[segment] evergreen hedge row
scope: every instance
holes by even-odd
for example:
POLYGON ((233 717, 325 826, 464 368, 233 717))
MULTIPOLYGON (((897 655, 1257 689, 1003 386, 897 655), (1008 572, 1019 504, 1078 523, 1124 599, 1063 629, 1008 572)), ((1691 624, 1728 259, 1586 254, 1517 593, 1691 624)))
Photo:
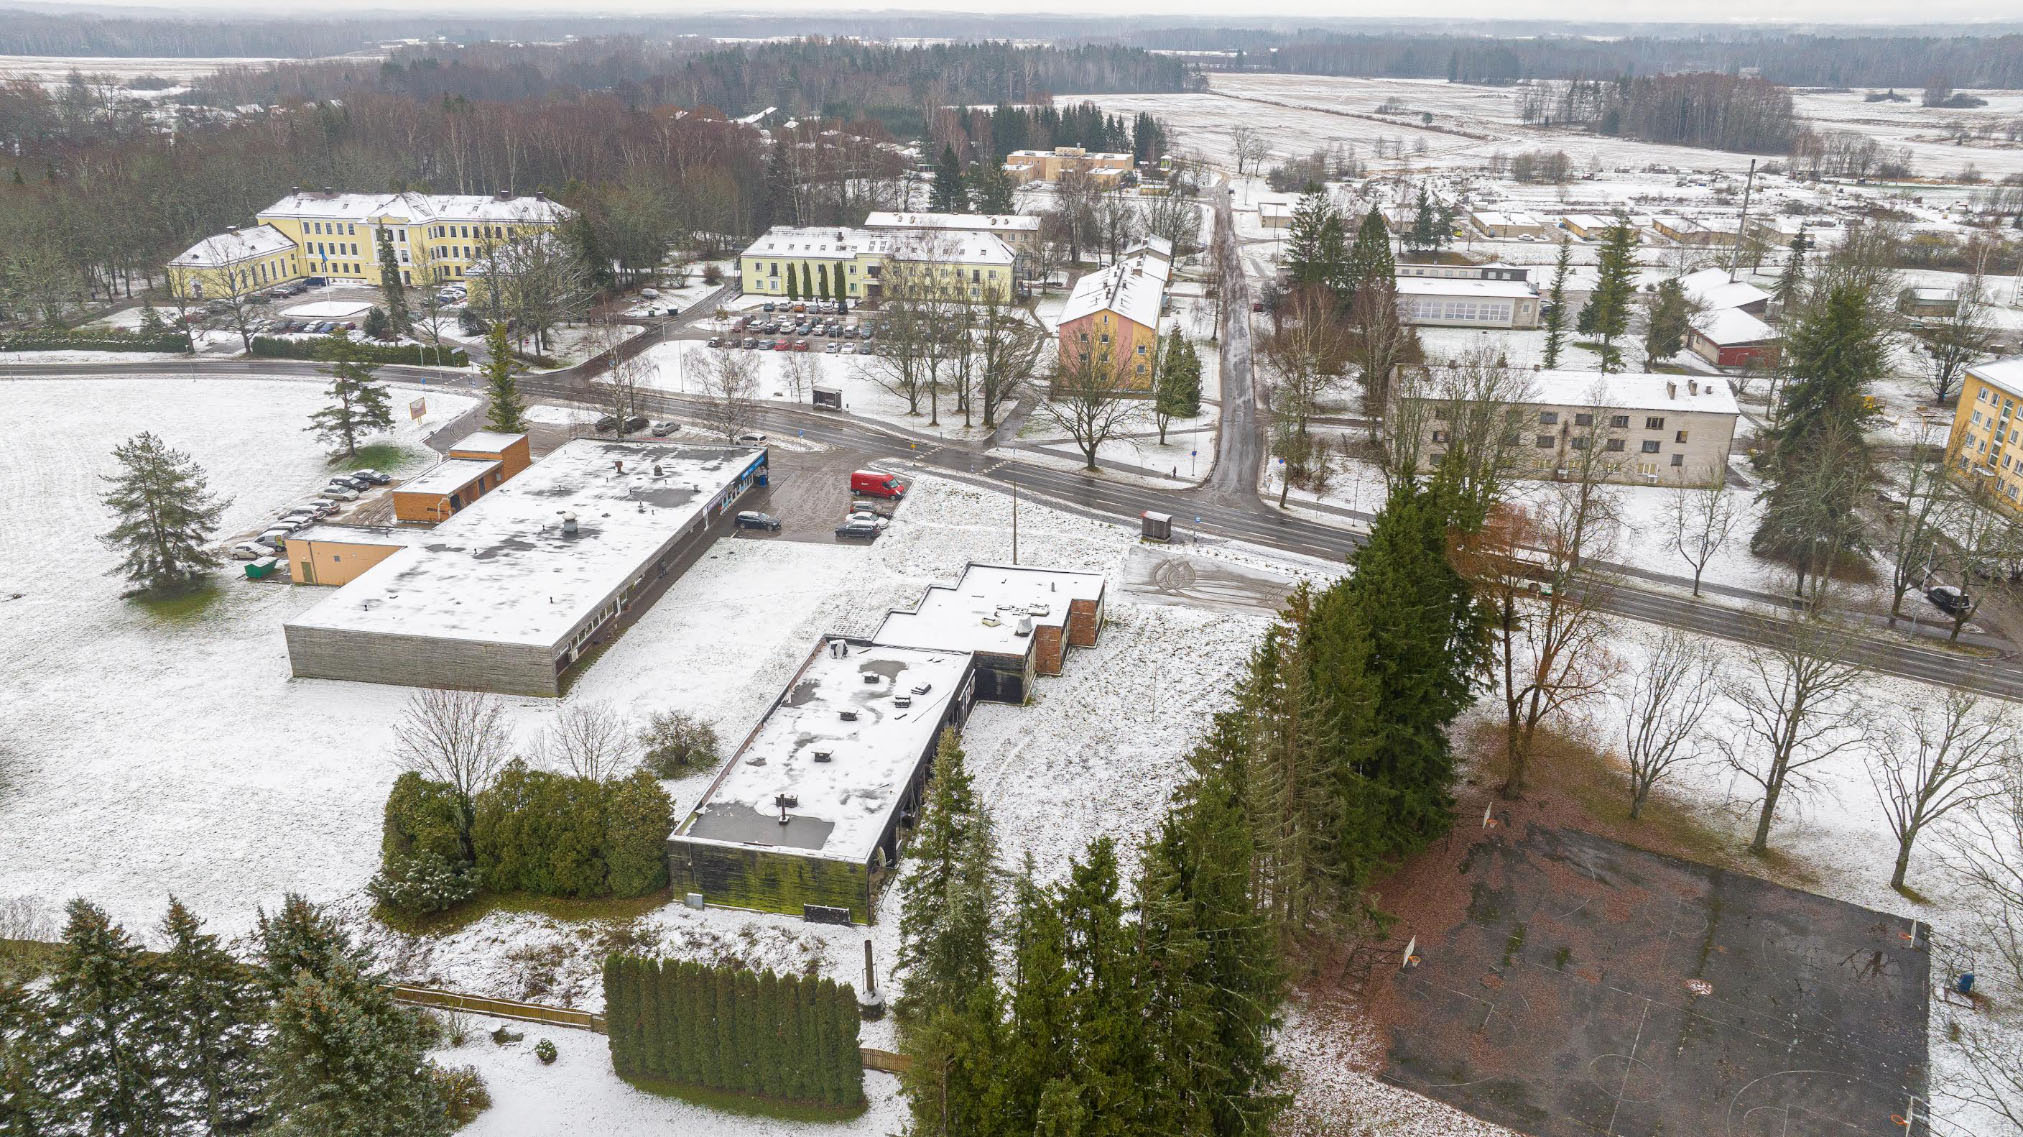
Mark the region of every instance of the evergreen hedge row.
POLYGON ((672 802, 649 771, 601 781, 534 769, 516 759, 475 800, 467 853, 458 820, 457 800, 450 787, 409 772, 398 777, 385 806, 382 842, 382 870, 372 887, 381 901, 410 912, 438 911, 471 896, 479 886, 498 892, 520 892, 569 898, 632 897, 648 894, 668 884, 665 838, 672 829, 672 802))
MULTIPOLYGON (((464 367, 470 363, 467 352, 460 348, 445 348, 440 351, 432 347, 417 344, 389 345, 354 340, 354 344, 372 363, 429 366, 464 367)), ((257 336, 252 339, 251 354, 256 357, 313 360, 322 360, 324 339, 286 339, 274 337, 257 336)))
POLYGON ((76 332, 53 329, 32 329, 0 335, 0 351, 90 350, 94 351, 187 353, 189 340, 180 332, 130 332, 114 329, 97 329, 76 332))
POLYGON ((614 1070, 628 1080, 733 1093, 787 1103, 851 1109, 863 1103, 862 1068, 858 1037, 859 1012, 853 988, 833 982, 677 961, 614 955, 607 958, 604 971, 607 1026, 614 1070))

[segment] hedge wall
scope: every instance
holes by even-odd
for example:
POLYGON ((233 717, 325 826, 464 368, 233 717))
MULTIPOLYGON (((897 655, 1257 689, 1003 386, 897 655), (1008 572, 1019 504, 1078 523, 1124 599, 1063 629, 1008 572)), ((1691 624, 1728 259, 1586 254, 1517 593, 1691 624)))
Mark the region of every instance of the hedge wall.
POLYGON ((183 333, 167 331, 148 333, 109 329, 73 332, 51 329, 21 331, 0 335, 0 351, 90 350, 95 351, 188 353, 189 342, 183 333))
POLYGON ((607 1026, 614 1070, 628 1080, 733 1093, 774 1101, 845 1109, 859 1107, 863 1101, 858 1008, 853 988, 828 981, 699 964, 616 955, 606 959, 604 974, 607 1026))
MULTIPOLYGON (((465 367, 470 363, 468 355, 462 348, 447 348, 440 351, 424 345, 387 345, 354 340, 354 344, 374 363, 428 366, 465 367)), ((296 339, 257 336, 252 339, 251 354, 257 357, 314 360, 322 360, 324 338, 296 339)))

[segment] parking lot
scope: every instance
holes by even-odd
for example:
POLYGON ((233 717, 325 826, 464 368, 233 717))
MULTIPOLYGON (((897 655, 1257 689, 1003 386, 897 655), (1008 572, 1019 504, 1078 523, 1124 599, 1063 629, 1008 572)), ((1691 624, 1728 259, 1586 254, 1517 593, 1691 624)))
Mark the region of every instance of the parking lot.
MULTIPOLYGON (((748 498, 742 507, 767 513, 781 520, 779 532, 736 530, 737 539, 784 540, 808 543, 860 543, 855 539, 841 539, 835 533, 853 498, 848 486, 851 472, 864 468, 863 456, 840 450, 812 452, 794 451, 776 447, 771 450, 769 485, 760 495, 748 498)), ((882 511, 889 514, 898 503, 878 502, 882 511)))
POLYGON ((769 302, 733 321, 723 335, 710 337, 710 347, 739 347, 750 350, 821 352, 827 354, 877 354, 877 322, 852 313, 839 313, 834 302, 769 302))

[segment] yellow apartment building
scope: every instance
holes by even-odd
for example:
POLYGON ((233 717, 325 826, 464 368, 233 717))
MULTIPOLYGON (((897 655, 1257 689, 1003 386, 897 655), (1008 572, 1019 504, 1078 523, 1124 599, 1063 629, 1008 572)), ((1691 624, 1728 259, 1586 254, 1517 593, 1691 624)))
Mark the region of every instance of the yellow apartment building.
POLYGON ((919 232, 828 227, 775 227, 752 243, 739 257, 741 291, 770 298, 866 300, 878 298, 902 287, 921 287, 928 282, 942 296, 980 301, 1008 302, 1013 296, 1014 251, 1000 238, 987 232, 919 232))
POLYGON ((2019 435, 2023 435, 2023 418, 2019 418, 2018 406, 2023 403, 2023 357, 2012 357, 1969 367, 1965 372, 1947 447, 1948 471, 1956 483, 1987 498, 2012 513, 2023 513, 2023 445, 2019 445, 2019 435))
POLYGON ((1025 150, 1010 152, 1002 168, 1018 183, 1058 181, 1064 172, 1074 170, 1086 171, 1100 184, 1107 184, 1120 178, 1134 167, 1133 155, 1127 153, 1091 152, 1082 147, 1062 146, 1049 151, 1025 150))

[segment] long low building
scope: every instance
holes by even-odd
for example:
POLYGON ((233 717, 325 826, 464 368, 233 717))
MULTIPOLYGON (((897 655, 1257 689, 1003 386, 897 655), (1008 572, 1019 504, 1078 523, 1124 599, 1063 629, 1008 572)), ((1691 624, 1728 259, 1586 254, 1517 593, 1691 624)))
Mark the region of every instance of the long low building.
POLYGON ((897 861, 902 831, 916 816, 935 750, 943 731, 962 727, 975 698, 974 660, 967 652, 878 645, 862 639, 824 637, 789 681, 782 695, 668 839, 669 870, 676 889, 711 905, 784 913, 833 922, 871 923, 878 893, 897 861))
POLYGON ((739 257, 741 292, 770 298, 875 300, 898 289, 930 289, 944 298, 1003 302, 1012 299, 1015 253, 1005 241, 993 233, 961 229, 926 230, 780 226, 772 228, 746 248, 739 257))
POLYGON ((769 477, 765 448, 691 446, 584 439, 571 441, 421 535, 375 543, 365 529, 347 547, 333 525, 311 532, 304 548, 313 571, 347 571, 359 562, 336 563, 331 557, 372 558, 371 563, 325 600, 284 624, 293 675, 303 677, 460 688, 542 696, 559 696, 565 674, 616 628, 620 617, 728 526, 735 503, 769 477))
POLYGON ((1412 325, 1507 328, 1534 328, 1540 324, 1540 300, 1537 287, 1523 280, 1402 277, 1397 279, 1401 320, 1412 325))
MULTIPOLYGON (((1576 452, 1598 443, 1604 453, 1603 479, 1616 483, 1702 485, 1716 480, 1726 468, 1740 409, 1726 379, 1633 373, 1543 370, 1525 373, 1530 385, 1523 399, 1509 404, 1508 423, 1518 442, 1513 456, 1526 475, 1550 479, 1578 467, 1576 452)), ((1437 410, 1425 422, 1426 437, 1420 449, 1422 469, 1434 468, 1449 442, 1447 423, 1437 410)))
POLYGON ((1105 579, 1101 574, 971 563, 955 586, 931 585, 914 609, 890 611, 872 639, 881 644, 967 651, 977 657, 977 698, 1020 705, 1029 698, 1036 675, 1057 676, 1062 672, 1068 647, 1093 647, 1104 622, 1105 579))

